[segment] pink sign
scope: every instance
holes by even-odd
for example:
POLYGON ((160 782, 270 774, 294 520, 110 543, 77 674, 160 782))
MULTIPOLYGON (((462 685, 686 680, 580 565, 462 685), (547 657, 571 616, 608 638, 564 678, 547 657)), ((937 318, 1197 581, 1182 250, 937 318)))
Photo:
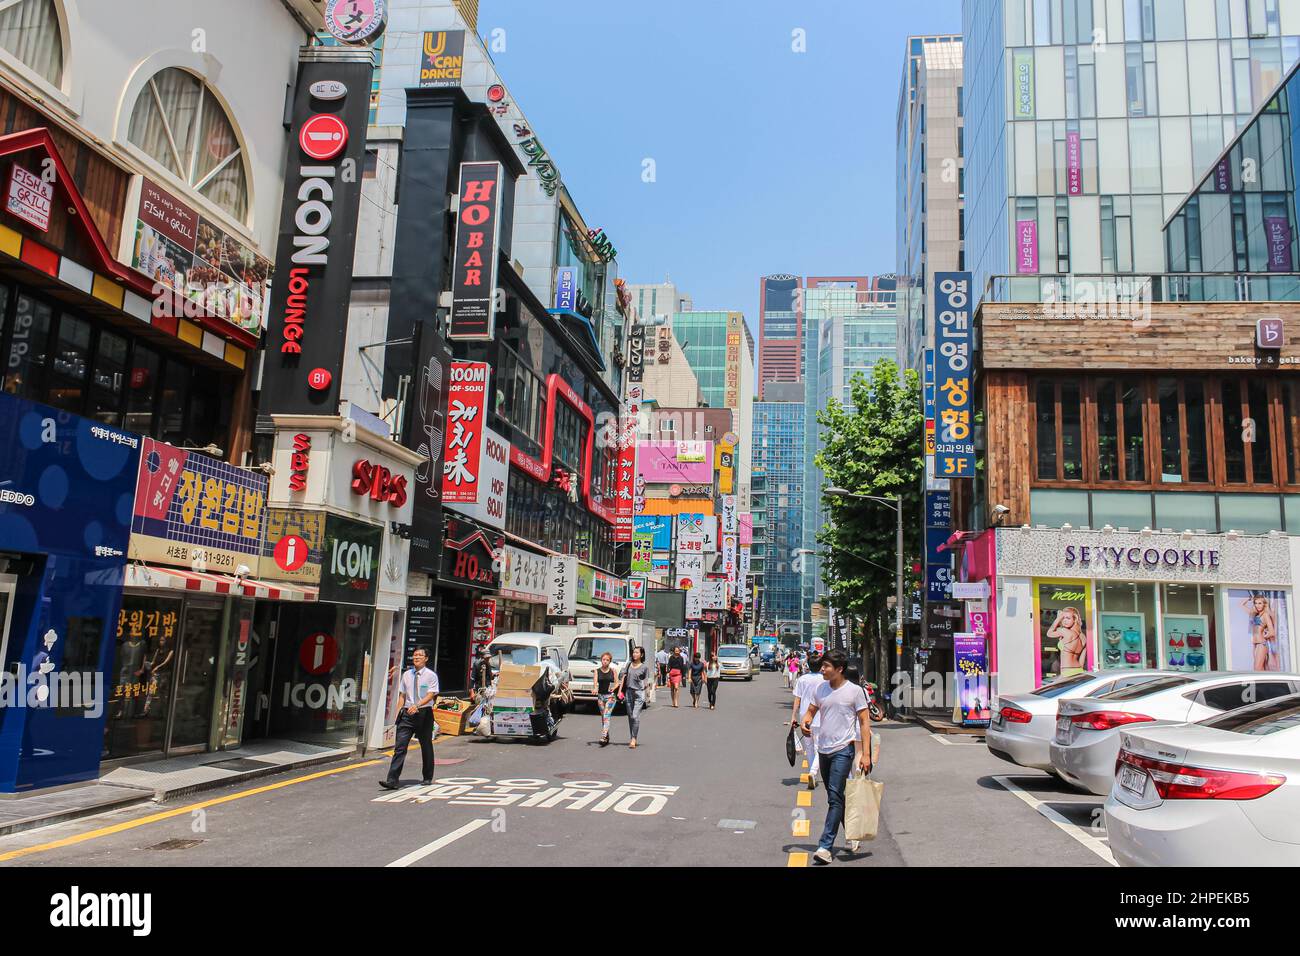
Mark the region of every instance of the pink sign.
POLYGON ((739 527, 739 542, 742 547, 752 545, 753 541, 753 519, 751 513, 742 513, 738 515, 739 527))
POLYGON ((1021 274, 1038 272, 1039 266, 1037 243, 1037 225, 1035 220, 1017 220, 1017 272, 1021 274))
MULTIPOLYGON (((679 451, 688 443, 670 442, 651 442, 639 444, 637 448, 637 463, 639 475, 648 483, 676 483, 711 484, 713 480, 713 442, 698 442, 705 447, 702 461, 681 461, 679 451)), ((688 453, 687 457, 696 457, 688 453)))
POLYGON ((1082 183, 1081 140, 1079 132, 1074 131, 1066 133, 1066 153, 1068 177, 1068 194, 1072 196, 1082 195, 1083 191, 1082 183))
POLYGON ((973 611, 968 613, 970 632, 980 635, 986 635, 988 632, 988 622, 989 612, 977 611, 973 611))

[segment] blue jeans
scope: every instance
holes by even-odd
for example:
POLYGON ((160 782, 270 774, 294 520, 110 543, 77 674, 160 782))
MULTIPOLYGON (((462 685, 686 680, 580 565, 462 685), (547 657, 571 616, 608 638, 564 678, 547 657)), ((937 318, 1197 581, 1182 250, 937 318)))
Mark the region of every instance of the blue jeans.
POLYGON ((843 822, 845 806, 845 785, 854 765, 855 755, 855 745, 851 744, 838 751, 830 754, 824 753, 819 754, 820 771, 827 795, 828 809, 824 828, 819 844, 819 848, 829 850, 833 848, 835 838, 843 822))
POLYGON ((646 702, 642 692, 634 691, 628 691, 625 701, 631 739, 637 739, 640 725, 640 716, 646 702))

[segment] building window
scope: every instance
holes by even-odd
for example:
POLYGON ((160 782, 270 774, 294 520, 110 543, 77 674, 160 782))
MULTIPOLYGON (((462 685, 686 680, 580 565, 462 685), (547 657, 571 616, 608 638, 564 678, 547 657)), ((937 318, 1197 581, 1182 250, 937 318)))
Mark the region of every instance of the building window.
POLYGON ((244 158, 233 124, 212 92, 198 77, 182 69, 168 67, 151 77, 136 99, 128 134, 129 140, 184 183, 241 222, 246 220, 248 212, 248 184, 244 158))
POLYGON ((1037 462, 1037 475, 1040 480, 1055 481, 1079 481, 1083 479, 1082 428, 1082 391, 1078 380, 1040 380, 1035 387, 1035 402, 1037 462))
POLYGON ((1101 379, 1096 382, 1095 391, 1098 455, 1098 480, 1102 482, 1143 482, 1146 478, 1143 417, 1144 413, 1144 390, 1140 383, 1118 379, 1101 379))
POLYGON ((63 40, 53 0, 20 0, 8 4, 0 3, 0 46, 55 87, 61 87, 63 70, 63 40))

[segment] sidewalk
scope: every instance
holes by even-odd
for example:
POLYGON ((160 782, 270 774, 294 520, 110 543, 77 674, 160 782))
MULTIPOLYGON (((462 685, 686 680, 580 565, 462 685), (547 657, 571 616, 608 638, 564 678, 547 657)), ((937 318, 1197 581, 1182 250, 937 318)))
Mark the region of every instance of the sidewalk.
POLYGON ((946 735, 956 735, 985 736, 987 728, 983 727, 965 727, 951 720, 951 711, 925 710, 914 711, 912 718, 932 733, 946 735))
POLYGON ((234 750, 195 754, 117 768, 104 775, 97 783, 10 799, 0 799, 0 836, 66 821, 137 803, 163 801, 197 792, 280 772, 344 759, 355 753, 354 747, 333 748, 285 740, 264 740, 234 750))

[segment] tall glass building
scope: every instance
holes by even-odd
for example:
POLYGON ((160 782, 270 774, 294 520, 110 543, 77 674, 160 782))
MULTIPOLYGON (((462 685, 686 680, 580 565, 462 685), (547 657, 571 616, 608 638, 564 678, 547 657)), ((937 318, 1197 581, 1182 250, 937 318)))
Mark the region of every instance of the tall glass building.
POLYGON ((1042 275, 1160 273, 1168 268, 1162 226, 1300 55, 1300 0, 967 0, 963 5, 966 169, 965 258, 980 291, 992 275, 1012 275, 1005 298, 1033 301, 1041 297, 1042 275))
POLYGON ((773 400, 756 402, 754 406, 754 469, 762 471, 766 508, 763 572, 763 619, 774 627, 785 626, 789 633, 803 635, 811 610, 805 608, 801 550, 804 546, 803 530, 805 423, 802 384, 774 382, 766 386, 765 393, 773 400))

